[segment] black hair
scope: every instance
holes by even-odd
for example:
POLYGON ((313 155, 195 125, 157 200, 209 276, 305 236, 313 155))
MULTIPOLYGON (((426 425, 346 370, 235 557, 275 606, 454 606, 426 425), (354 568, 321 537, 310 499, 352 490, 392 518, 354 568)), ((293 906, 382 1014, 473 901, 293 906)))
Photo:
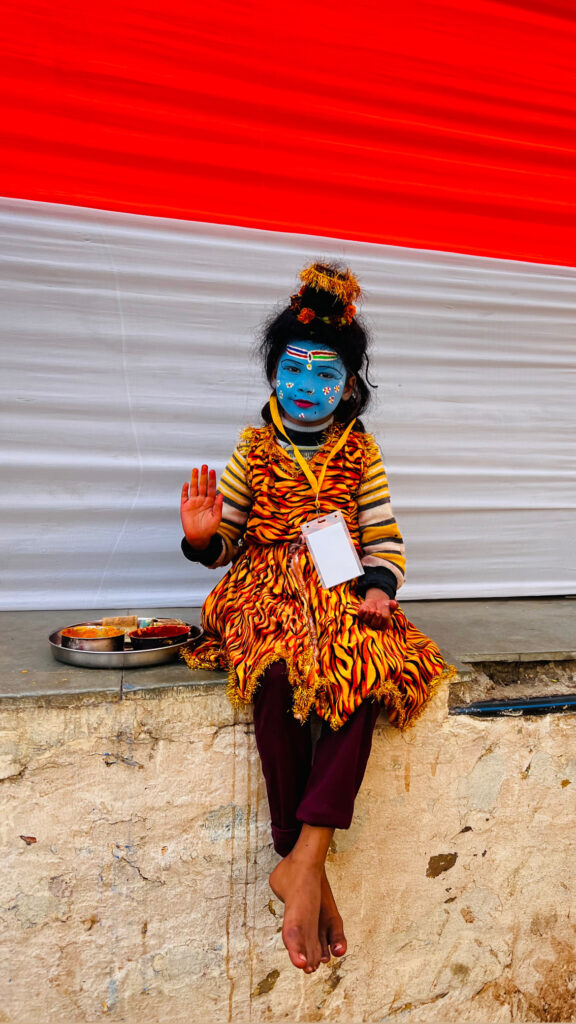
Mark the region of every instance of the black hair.
MULTIPOLYGON (((258 353, 263 362, 266 377, 271 387, 279 360, 289 343, 295 341, 310 341, 321 347, 335 350, 341 358, 349 376, 354 375, 356 379, 355 388, 350 398, 341 400, 334 412, 335 420, 346 423, 366 410, 371 398, 370 388, 377 387, 369 379, 368 333, 358 318, 354 317, 350 323, 339 326, 325 322, 319 317, 326 316, 338 319, 344 312, 344 303, 327 292, 305 287, 299 296, 296 309, 293 304, 272 315, 263 327, 258 353), (306 308, 313 309, 316 315, 308 324, 298 320, 298 306, 302 309, 306 308)), ((268 402, 262 409, 261 414, 266 424, 272 421, 268 402)), ((362 424, 358 422, 357 427, 362 430, 362 424)))

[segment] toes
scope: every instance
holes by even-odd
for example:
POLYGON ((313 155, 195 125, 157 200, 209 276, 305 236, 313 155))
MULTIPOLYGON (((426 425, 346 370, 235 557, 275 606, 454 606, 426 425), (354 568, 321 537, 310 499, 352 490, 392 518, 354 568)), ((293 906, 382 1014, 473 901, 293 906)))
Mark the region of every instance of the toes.
POLYGON ((305 973, 313 973, 317 968, 319 964, 318 957, 307 956, 305 952, 305 945, 303 937, 299 929, 290 927, 282 937, 292 963, 295 967, 304 970, 305 973))
POLYGON ((295 951, 288 948, 289 957, 293 965, 298 968, 303 970, 308 973, 310 969, 307 963, 305 955, 301 953, 295 951))
POLYGON ((343 925, 341 919, 328 927, 328 943, 333 956, 337 957, 341 957, 346 953, 347 947, 347 942, 343 930, 343 925))
POLYGON ((347 947, 347 943, 345 938, 342 933, 338 938, 332 940, 330 944, 330 948, 333 956, 338 957, 342 957, 346 953, 347 947))
POLYGON ((294 928, 283 929, 282 937, 285 946, 292 962, 296 967, 305 968, 307 964, 307 959, 304 950, 304 945, 300 929, 294 928))
POLYGON ((347 950, 347 943, 343 929, 343 922, 338 910, 325 872, 323 878, 322 903, 320 918, 320 939, 322 943, 322 951, 324 955, 324 937, 333 957, 343 957, 347 950))
POLYGON ((330 954, 329 945, 326 933, 323 931, 319 931, 319 939, 321 947, 320 963, 328 963, 330 960, 330 954))

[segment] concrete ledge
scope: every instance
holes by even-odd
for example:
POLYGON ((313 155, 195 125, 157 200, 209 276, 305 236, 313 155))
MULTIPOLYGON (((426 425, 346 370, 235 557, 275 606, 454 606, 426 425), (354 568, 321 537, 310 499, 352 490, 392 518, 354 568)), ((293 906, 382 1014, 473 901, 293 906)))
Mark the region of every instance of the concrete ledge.
POLYGON ((552 651, 526 651, 504 652, 500 651, 474 652, 466 654, 466 661, 470 667, 478 663, 505 663, 528 662, 532 663, 545 662, 572 661, 576 660, 576 651, 572 650, 552 651))
MULTIPOLYGON (((182 661, 150 668, 107 670, 77 667, 58 662, 52 657, 48 643, 49 633, 71 622, 85 621, 109 614, 141 614, 176 615, 194 623, 199 623, 199 609, 101 609, 0 613, 0 700, 75 698, 121 700, 130 693, 149 689, 156 690, 184 687, 222 686, 227 681, 224 673, 190 672, 182 661)), ((477 667, 495 662, 547 662, 574 661, 576 657, 576 602, 562 598, 404 602, 403 607, 409 618, 437 641, 447 660, 458 669, 461 683, 468 682, 478 692, 480 675, 477 667)), ((486 697, 486 682, 482 695, 486 697)))

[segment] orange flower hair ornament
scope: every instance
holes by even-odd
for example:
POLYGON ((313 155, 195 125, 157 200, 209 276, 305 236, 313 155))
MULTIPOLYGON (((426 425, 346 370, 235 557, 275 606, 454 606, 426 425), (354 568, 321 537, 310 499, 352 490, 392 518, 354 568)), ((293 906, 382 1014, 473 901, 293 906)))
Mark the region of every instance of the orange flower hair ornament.
POLYGON ((302 308, 297 317, 299 321, 305 324, 309 323, 316 318, 316 314, 314 310, 308 307, 302 308))

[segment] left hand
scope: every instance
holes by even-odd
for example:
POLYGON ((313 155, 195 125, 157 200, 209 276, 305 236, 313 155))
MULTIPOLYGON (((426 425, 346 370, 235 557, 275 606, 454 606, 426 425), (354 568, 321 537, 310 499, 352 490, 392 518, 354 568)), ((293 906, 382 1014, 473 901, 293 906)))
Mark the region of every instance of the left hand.
POLYGON ((365 597, 358 610, 358 616, 360 620, 375 629, 379 629, 385 631, 390 625, 392 614, 398 607, 398 602, 390 597, 382 590, 375 588, 370 588, 366 593, 365 597))

